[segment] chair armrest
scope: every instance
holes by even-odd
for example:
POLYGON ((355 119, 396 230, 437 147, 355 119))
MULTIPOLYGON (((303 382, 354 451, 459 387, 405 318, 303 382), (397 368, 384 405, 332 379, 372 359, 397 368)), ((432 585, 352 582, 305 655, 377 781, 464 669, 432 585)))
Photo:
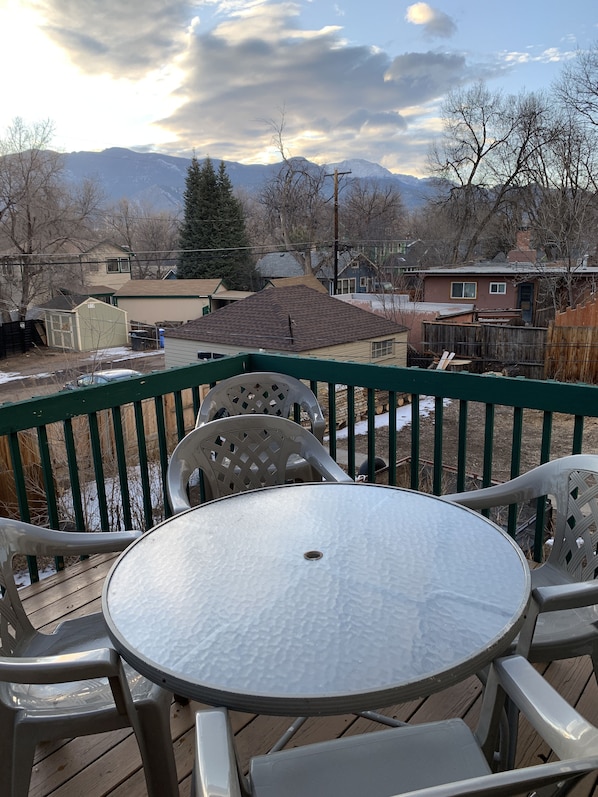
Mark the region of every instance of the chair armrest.
POLYGON ((0 535, 4 529, 18 536, 18 548, 21 553, 35 556, 54 555, 88 555, 96 553, 109 553, 122 551, 143 533, 137 530, 110 532, 70 532, 51 529, 7 518, 0 518, 0 535))
POLYGON ((44 657, 0 657, 0 681, 27 684, 52 684, 100 678, 104 677, 108 679, 116 707, 120 714, 131 713, 132 699, 119 655, 113 648, 102 648, 92 650, 44 657))
POLYGON ((120 655, 112 648, 101 648, 92 650, 59 655, 36 657, 0 657, 0 681, 20 683, 43 684, 59 683, 82 679, 117 676, 119 672, 120 655))
POLYGON ((563 610, 580 608, 598 603, 598 580, 587 582, 578 582, 566 584, 537 587, 532 590, 533 599, 537 605, 540 613, 546 613, 563 610))
POLYGON ((595 757, 598 764, 598 730, 578 713, 544 678, 524 657, 516 655, 499 658, 493 663, 491 672, 495 673, 499 683, 509 697, 549 746, 562 759, 580 759, 584 757, 595 757))
POLYGON ((336 462, 319 442, 315 441, 315 443, 319 448, 318 452, 312 451, 308 448, 305 453, 305 460, 319 473, 320 473, 325 481, 344 482, 355 482, 336 462))
POLYGON ((242 797, 242 792, 234 749, 233 736, 226 709, 216 708, 198 711, 195 719, 196 741, 196 755, 193 776, 196 797, 242 797))

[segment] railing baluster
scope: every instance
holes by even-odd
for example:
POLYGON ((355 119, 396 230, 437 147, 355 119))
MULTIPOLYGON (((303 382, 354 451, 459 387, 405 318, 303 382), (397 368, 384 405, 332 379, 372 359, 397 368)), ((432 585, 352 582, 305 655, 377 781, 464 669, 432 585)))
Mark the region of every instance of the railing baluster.
POLYGON ((110 526, 103 462, 101 442, 99 433, 98 416, 95 411, 88 416, 92 458, 97 494, 98 507, 100 518, 101 528, 104 530, 109 530, 110 526))
POLYGON ((468 402, 465 400, 459 400, 459 407, 458 433, 457 450, 457 466, 456 491, 463 491, 468 488, 466 484, 467 464, 467 439, 468 417, 468 402))
POLYGON ((440 495, 443 491, 443 414, 444 406, 442 397, 437 396, 435 399, 434 438, 433 475, 433 494, 440 495))
POLYGON ((420 396, 416 393, 412 393, 412 411, 411 434, 411 455, 410 478, 410 488, 418 491, 420 482, 419 476, 420 462, 420 433, 421 429, 420 418, 420 396))
POLYGON ((134 402, 135 423, 137 435, 137 448, 139 460, 139 468, 142 491, 144 516, 146 527, 149 528, 154 524, 150 481, 149 476, 147 451, 143 413, 143 406, 141 402, 134 402))
POLYGON ((129 487, 128 472, 124 439, 124 433, 122 419, 121 407, 115 407, 112 411, 112 415, 118 470, 120 489, 122 501, 124 529, 132 529, 133 523, 131 511, 131 503, 129 487))

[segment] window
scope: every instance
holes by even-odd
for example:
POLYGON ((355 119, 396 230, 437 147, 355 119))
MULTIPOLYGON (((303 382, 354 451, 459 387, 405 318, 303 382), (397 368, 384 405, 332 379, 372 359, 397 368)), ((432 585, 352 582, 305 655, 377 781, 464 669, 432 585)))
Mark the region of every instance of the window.
POLYGON ((360 279, 360 286, 361 288, 365 288, 367 287, 368 279, 367 277, 363 276, 361 276, 360 279))
POLYGON ((451 285, 451 290, 450 297, 454 299, 475 299, 477 294, 477 283, 473 282, 453 282, 451 285))
POLYGON ((372 359, 376 359, 393 355, 394 351, 394 339, 389 339, 385 340, 372 342, 371 355, 372 359))
POLYGON ((338 279, 338 294, 348 294, 356 292, 356 278, 351 278, 347 279, 338 279))
POLYGON ((131 269, 130 266, 130 262, 129 258, 111 258, 106 260, 107 269, 107 273, 130 273, 131 269))
POLYGON ((506 282, 490 282, 490 294, 506 294, 506 282))

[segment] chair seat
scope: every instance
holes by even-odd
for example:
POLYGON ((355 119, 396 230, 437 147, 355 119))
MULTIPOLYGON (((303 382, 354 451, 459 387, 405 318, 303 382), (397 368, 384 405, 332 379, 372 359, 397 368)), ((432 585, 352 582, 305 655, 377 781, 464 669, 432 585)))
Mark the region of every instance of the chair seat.
POLYGON ((426 787, 488 774, 490 769, 472 732, 461 719, 451 719, 446 721, 378 731, 295 748, 252 759, 250 773, 253 797, 350 797, 354 795, 373 797, 385 797, 426 787))

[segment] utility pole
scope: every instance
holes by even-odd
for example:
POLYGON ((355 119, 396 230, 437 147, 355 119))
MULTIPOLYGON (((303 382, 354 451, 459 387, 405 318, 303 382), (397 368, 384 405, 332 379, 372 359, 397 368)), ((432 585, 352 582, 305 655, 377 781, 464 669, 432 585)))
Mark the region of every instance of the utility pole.
POLYGON ((338 181, 339 175, 346 175, 351 174, 352 171, 340 172, 335 168, 332 175, 325 175, 334 177, 334 208, 333 212, 334 228, 334 237, 333 260, 334 266, 333 289, 333 295, 336 295, 338 291, 338 265, 339 243, 338 214, 338 181))

